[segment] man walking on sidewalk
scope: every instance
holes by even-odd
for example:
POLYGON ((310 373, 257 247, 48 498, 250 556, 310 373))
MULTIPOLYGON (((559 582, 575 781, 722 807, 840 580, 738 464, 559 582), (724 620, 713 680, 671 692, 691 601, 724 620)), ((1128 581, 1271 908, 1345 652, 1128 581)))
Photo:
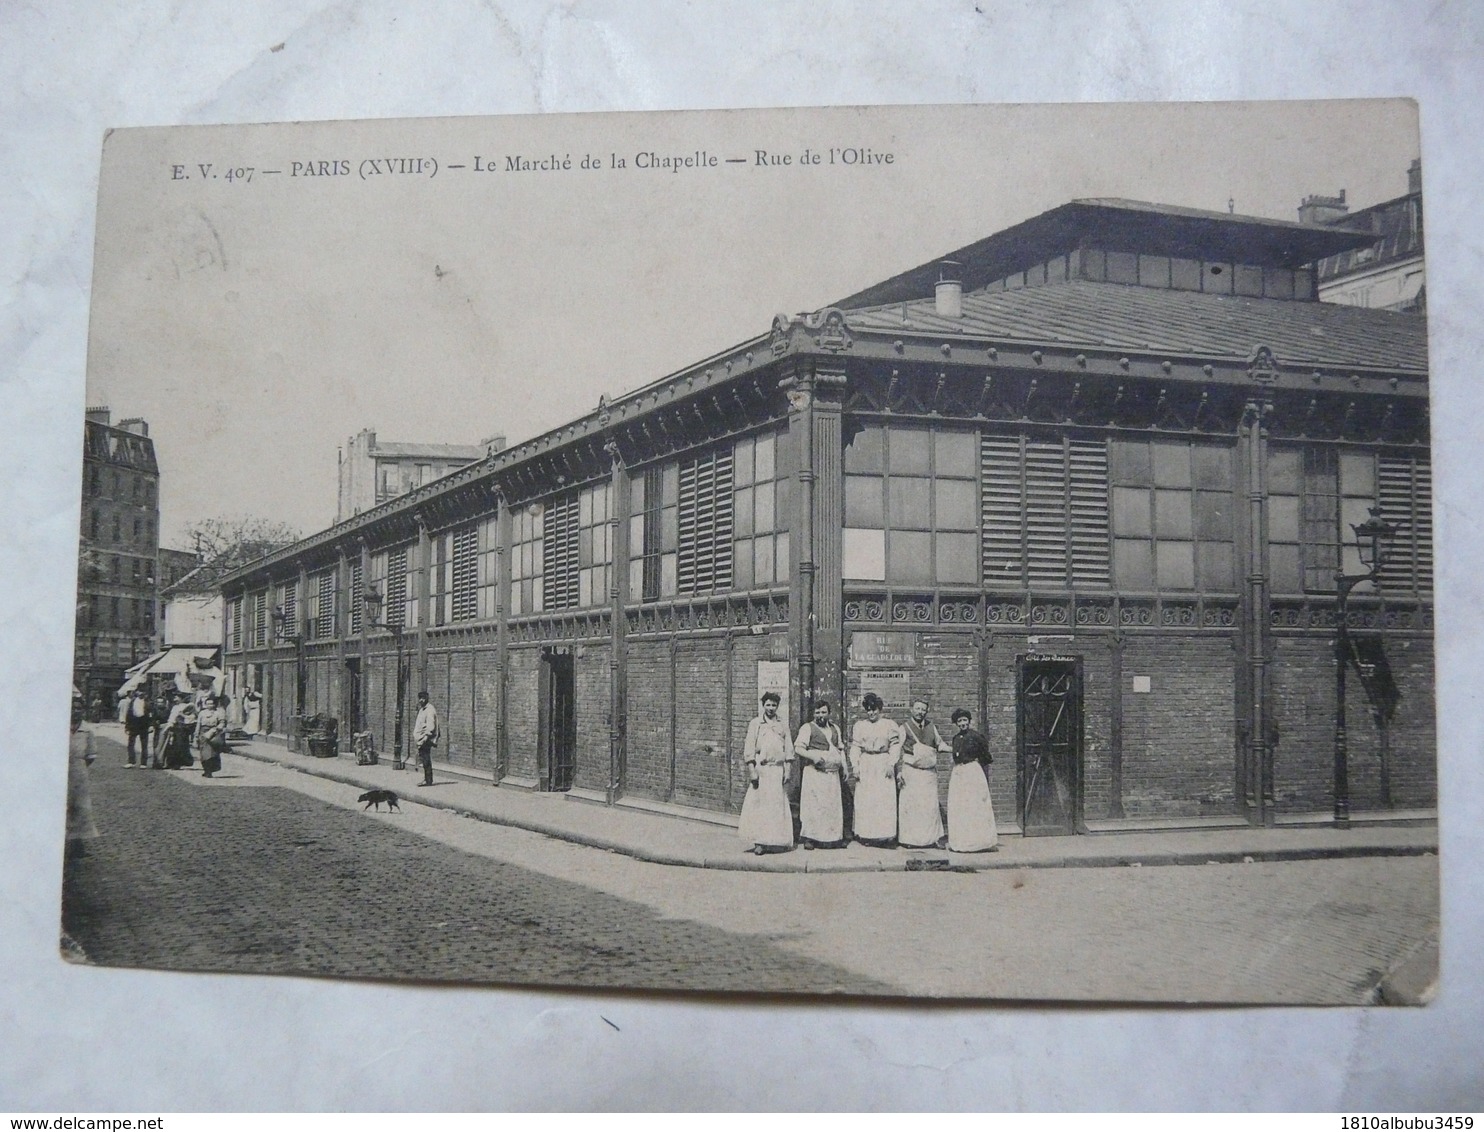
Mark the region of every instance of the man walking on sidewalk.
POLYGON ((421 691, 418 695, 418 708, 413 731, 413 739, 418 751, 418 756, 423 770, 424 780, 418 785, 427 786, 433 785, 432 768, 432 751, 438 740, 439 730, 437 713, 430 701, 428 691, 421 691))

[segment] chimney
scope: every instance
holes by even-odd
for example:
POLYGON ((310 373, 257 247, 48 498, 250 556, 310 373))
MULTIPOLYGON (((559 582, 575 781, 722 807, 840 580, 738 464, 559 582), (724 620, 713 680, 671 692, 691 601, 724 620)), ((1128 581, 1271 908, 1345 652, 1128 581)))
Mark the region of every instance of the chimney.
POLYGON ((92 422, 107 425, 111 425, 111 409, 107 406, 86 407, 85 414, 85 419, 92 422))
POLYGON ((1330 224, 1348 215, 1348 207, 1346 203, 1346 190, 1341 189, 1337 197, 1327 197, 1319 195, 1310 195, 1304 199, 1298 210, 1299 222, 1309 224, 1330 224))
POLYGON ((949 260, 943 260, 939 266, 939 274, 935 289, 935 298, 936 312, 940 317, 957 319, 962 317, 962 264, 949 260))
POLYGON ((1422 171, 1420 157, 1412 161, 1407 171, 1408 183, 1408 194, 1420 194, 1422 190, 1422 171))
POLYGON ((133 434, 145 437, 149 435, 147 422, 142 418, 137 417, 122 419, 119 423, 118 427, 133 434))
POLYGON ((505 434, 496 434, 480 440, 479 444, 485 451, 488 456, 494 455, 504 450, 506 446, 507 440, 505 434))

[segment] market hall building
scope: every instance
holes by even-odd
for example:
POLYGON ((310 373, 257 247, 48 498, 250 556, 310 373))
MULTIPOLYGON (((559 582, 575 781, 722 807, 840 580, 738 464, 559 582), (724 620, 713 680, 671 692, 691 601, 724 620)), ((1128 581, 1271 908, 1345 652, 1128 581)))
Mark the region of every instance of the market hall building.
POLYGON ((1377 577, 1350 593, 1349 786, 1353 811, 1418 811, 1436 805, 1426 318, 1317 301, 1314 263, 1374 239, 1372 233, 1115 200, 1074 201, 806 316, 778 316, 768 332, 238 570, 226 579, 225 662, 233 688, 258 687, 279 733, 296 713, 327 712, 391 747, 402 656, 405 704, 426 687, 443 718, 442 756, 504 784, 611 802, 738 811, 747 782, 739 748, 762 691, 775 688, 794 727, 816 697, 831 701, 848 729, 864 691, 879 691, 897 720, 922 696, 944 728, 953 707, 970 707, 994 750, 993 795, 999 822, 1029 832, 1077 832, 1164 821, 1273 823, 1324 816, 1334 804, 1337 573, 1361 570, 1350 531, 1375 508, 1394 530, 1377 577))

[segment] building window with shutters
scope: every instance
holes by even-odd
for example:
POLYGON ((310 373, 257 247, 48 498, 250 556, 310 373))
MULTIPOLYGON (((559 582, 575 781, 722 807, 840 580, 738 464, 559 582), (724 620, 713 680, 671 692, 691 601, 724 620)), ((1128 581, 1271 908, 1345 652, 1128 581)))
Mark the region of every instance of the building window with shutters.
POLYGON ((280 588, 278 596, 278 605, 284 615, 284 619, 282 632, 285 636, 292 635, 297 632, 298 600, 298 580, 291 580, 283 583, 280 588))
POLYGON ((1109 445, 1115 583, 1120 590, 1133 592, 1200 591, 1207 593, 1230 593, 1236 590, 1234 543, 1234 449, 1226 445, 1167 440, 1114 440, 1109 445))
POLYGON ((325 571, 310 578, 310 604, 308 612, 309 638, 315 640, 328 640, 334 637, 336 630, 335 605, 335 571, 325 571))
POLYGON ((985 435, 980 442, 981 476, 982 558, 984 585, 990 590, 1107 588, 1110 578, 1107 444, 1101 440, 1052 439, 985 435))
POLYGON ((478 527, 471 525, 435 537, 431 543, 434 557, 432 624, 439 625, 473 619, 477 614, 478 542, 478 527))
MULTIPOLYGON (((228 602, 226 608, 226 632, 229 649, 234 652, 242 650, 243 598, 239 595, 228 602)), ((115 616, 117 599, 115 597, 115 616)))
POLYGON ((612 533, 610 523, 611 483, 605 482, 548 502, 544 508, 541 529, 544 574, 542 578, 544 609, 551 610, 590 607, 608 602, 612 564, 612 533))
POLYGON ((1381 518, 1396 530, 1387 544, 1379 573, 1382 593, 1431 600, 1433 585, 1432 508, 1430 460, 1426 455, 1382 455, 1378 459, 1378 505, 1381 518))
POLYGON ((1274 594, 1334 594, 1336 572, 1363 573, 1349 524, 1364 523, 1376 501, 1376 456, 1372 453, 1340 450, 1330 445, 1302 447, 1274 445, 1269 448, 1267 467, 1267 511, 1270 588, 1274 594))
POLYGON ((512 536, 510 554, 511 587, 510 612, 512 616, 541 612, 544 608, 544 558, 543 554, 544 506, 538 503, 521 508, 511 514, 512 536))
POLYGON ((348 631, 350 635, 358 635, 363 631, 364 581, 361 562, 358 556, 349 562, 349 603, 348 616, 349 626, 348 631))
POLYGON ((716 450, 681 461, 678 468, 676 575, 676 590, 679 595, 696 596, 732 589, 733 575, 733 451, 729 448, 716 450))
MULTIPOLYGON (((1373 506, 1396 532, 1386 545, 1380 572, 1382 592, 1421 599, 1432 594, 1431 479, 1427 457, 1382 455, 1318 445, 1304 447, 1274 445, 1269 451, 1268 472, 1269 573, 1274 594, 1332 594, 1336 591, 1336 573, 1365 574, 1355 543, 1353 527, 1366 521, 1373 506)), ((1373 587, 1363 582, 1355 592, 1366 593, 1373 587)))
POLYGON ((251 629, 252 647, 259 648, 265 647, 268 643, 268 591, 261 591, 251 596, 251 629))
POLYGON ((867 426, 853 437, 845 450, 845 527, 842 540, 844 577, 851 580, 882 581, 894 586, 977 585, 980 571, 978 466, 979 448, 977 433, 867 426))
POLYGON ((381 624, 385 626, 402 627, 406 622, 407 574, 408 549, 406 546, 373 554, 370 561, 370 582, 382 596, 381 624))

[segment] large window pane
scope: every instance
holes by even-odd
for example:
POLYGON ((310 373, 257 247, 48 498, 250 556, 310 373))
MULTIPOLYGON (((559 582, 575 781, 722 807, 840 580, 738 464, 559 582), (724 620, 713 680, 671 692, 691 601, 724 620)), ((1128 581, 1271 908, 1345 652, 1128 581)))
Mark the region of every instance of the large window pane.
MULTIPOLYGON (((1200 491, 1195 494, 1195 532, 1198 539, 1231 540, 1233 536, 1232 495, 1225 492, 1200 491)), ((1293 521, 1297 522, 1297 512, 1295 508, 1293 521)))
POLYGON ((735 485, 747 485, 753 483, 753 463, 754 441, 751 437, 737 442, 734 449, 733 479, 735 485))
POLYGON ((1304 592, 1304 582, 1298 545, 1272 545, 1269 549, 1269 564, 1272 592, 1279 594, 1298 594, 1304 592))
POLYGON ((1346 495, 1374 497, 1376 493, 1375 466, 1375 457, 1369 453, 1359 453, 1341 452, 1340 457, 1340 480, 1342 493, 1346 495))
POLYGON ((892 428, 889 433, 889 462, 892 475, 928 475, 929 469, 931 435, 928 430, 892 428))
POLYGON ((937 476, 949 476, 972 478, 976 476, 979 457, 978 433, 945 431, 933 434, 937 476))
POLYGON ((772 535, 765 535, 754 539, 754 564, 753 568, 755 584, 759 586, 772 584, 774 577, 774 548, 772 535))
POLYGON ((1151 485, 1153 480, 1149 447, 1147 443, 1134 441, 1115 441, 1109 445, 1109 468, 1111 480, 1115 483, 1131 485, 1151 485))
POLYGON ((737 490, 735 494, 734 513, 733 518, 735 535, 741 537, 750 536, 754 530, 753 522, 754 518, 753 503, 754 489, 749 487, 737 490))
POLYGON ((945 533, 940 531, 936 536, 936 559, 937 581, 941 583, 960 583, 973 584, 978 582, 978 540, 974 534, 945 533))
POLYGON ((1190 449, 1186 444, 1175 442, 1152 442, 1150 446, 1153 466, 1154 482, 1157 487, 1190 487, 1192 483, 1190 449))
POLYGON ((978 527, 979 498, 976 484, 968 480, 947 480, 939 478, 934 481, 935 509, 935 522, 938 530, 949 530, 972 531, 978 527))
POLYGON ((845 476, 844 503, 846 525, 853 527, 884 527, 884 507, 883 503, 884 483, 879 476, 845 476))
POLYGON ((1193 478, 1195 486, 1199 488, 1231 490, 1233 484, 1233 449, 1208 445, 1197 445, 1192 450, 1193 478))
POLYGON ((1116 539, 1114 545, 1114 557, 1115 579, 1119 589, 1145 591, 1154 589, 1154 578, 1151 545, 1147 540, 1127 539, 1116 539))
POLYGON ((929 497, 930 480, 923 478, 906 478, 893 475, 888 481, 888 524, 895 529, 906 528, 924 530, 931 529, 931 517, 929 497))
POLYGON ((842 542, 843 576, 848 579, 885 581, 885 531, 879 530, 844 528, 842 542))
POLYGON ((781 531, 775 537, 775 582, 782 584, 789 581, 791 570, 789 532, 781 531))
POLYGON ((1297 448, 1268 448, 1267 453, 1267 491, 1279 491, 1290 496, 1297 496, 1301 488, 1300 474, 1303 470, 1303 461, 1297 448))
POLYGON ((1129 537, 1149 536, 1152 532, 1150 492, 1144 488, 1113 488, 1113 528, 1116 535, 1129 537))
POLYGON ((754 493, 754 530, 759 533, 772 531, 775 526, 774 503, 774 493, 770 485, 759 484, 754 493))
POLYGON ((930 583, 932 579, 931 535, 925 532, 892 530, 888 555, 888 579, 893 583, 930 583))
POLYGON ((1225 542, 1199 543, 1198 550, 1198 558, 1201 588, 1206 591, 1233 591, 1236 587, 1235 581, 1233 544, 1225 542))
POLYGON ((1269 538, 1270 542, 1295 543, 1300 542, 1299 499, 1294 496, 1269 496, 1268 523, 1269 538))
POLYGON ((775 434, 756 437, 755 448, 755 461, 754 482, 760 482, 774 478, 775 450, 775 434))
POLYGON ((1156 577, 1160 589, 1172 589, 1191 590, 1195 588, 1193 544, 1188 542, 1158 542, 1156 546, 1156 577))
POLYGON ((677 571, 677 553, 666 553, 661 558, 660 591, 662 596, 672 596, 676 594, 678 586, 677 571))
POLYGON ((661 495, 660 502, 662 506, 674 506, 678 500, 678 465, 672 462, 664 467, 661 474, 661 495))
POLYGON ((1189 539, 1193 534, 1191 493, 1184 491, 1156 490, 1155 495, 1155 535, 1160 538, 1189 539))
POLYGON ((742 540, 735 543, 734 563, 733 568, 733 581, 735 589, 744 590, 752 588, 753 582, 753 553, 751 540, 742 540))
POLYGON ((848 473, 884 473, 883 440, 884 431, 876 427, 866 427, 855 435, 845 449, 845 468, 848 473))

